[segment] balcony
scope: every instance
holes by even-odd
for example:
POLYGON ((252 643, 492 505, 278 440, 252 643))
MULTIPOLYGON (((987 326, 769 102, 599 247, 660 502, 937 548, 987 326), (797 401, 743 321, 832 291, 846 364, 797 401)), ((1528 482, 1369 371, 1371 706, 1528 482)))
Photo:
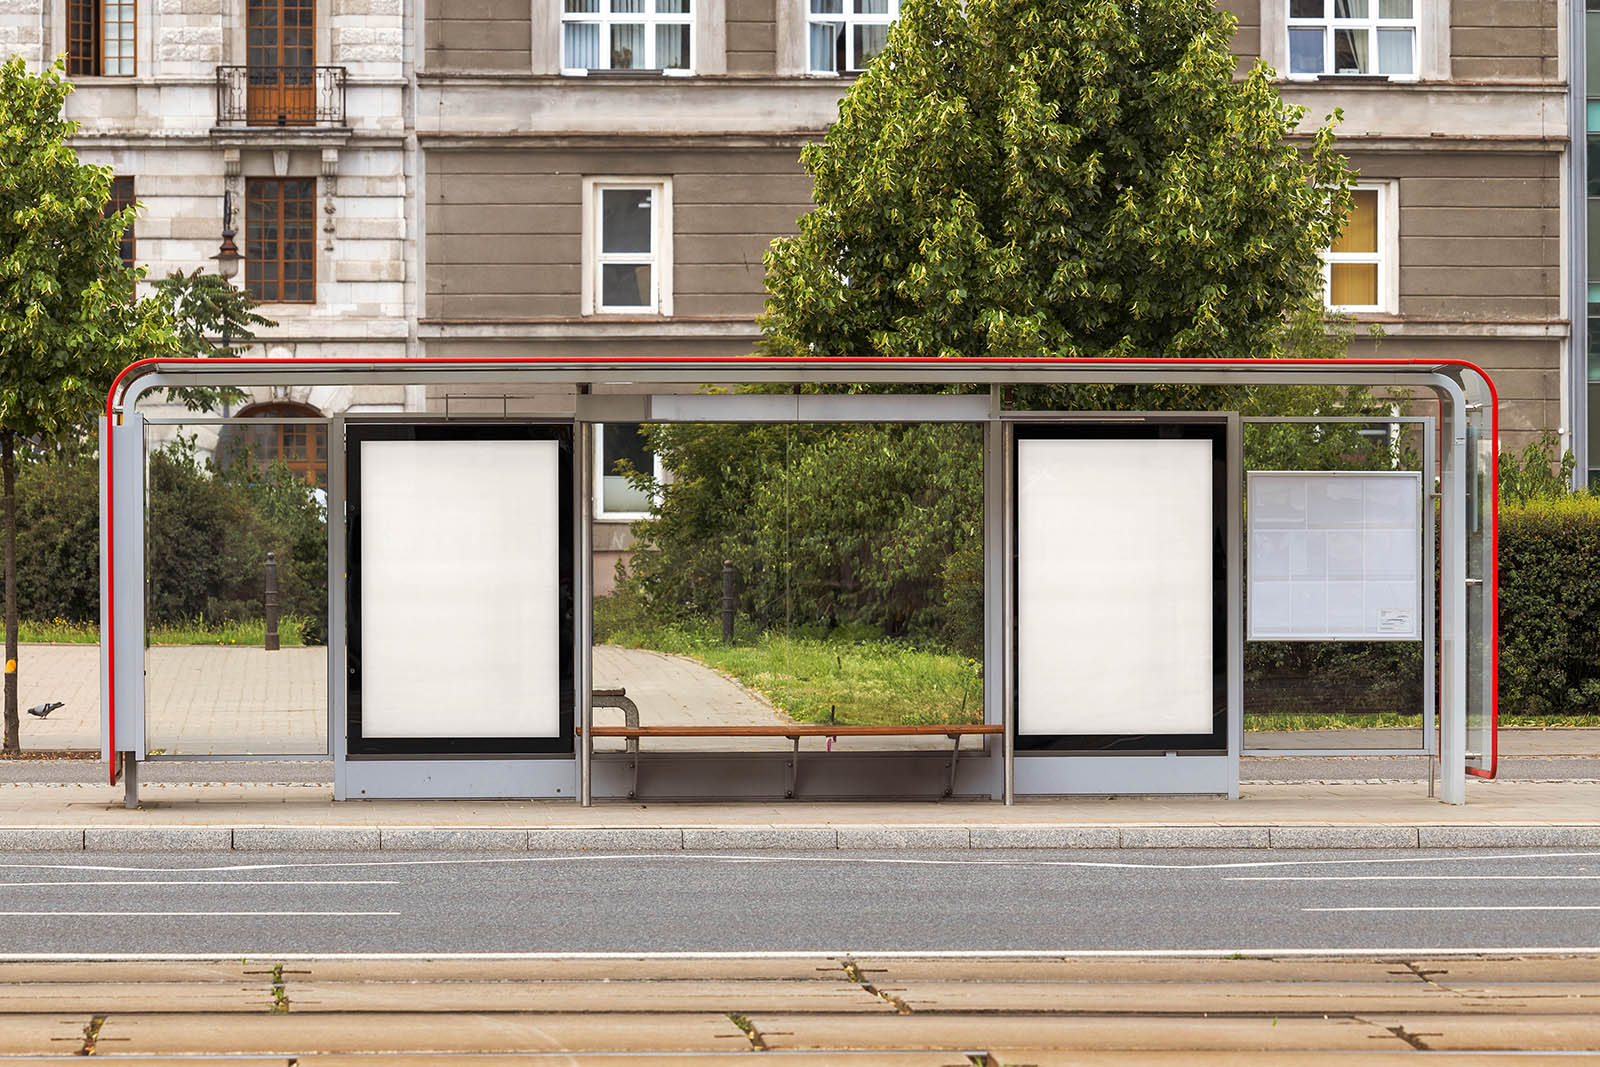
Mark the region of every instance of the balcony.
POLYGON ((217 124, 218 128, 342 128, 346 126, 346 68, 339 66, 218 66, 216 70, 217 124))

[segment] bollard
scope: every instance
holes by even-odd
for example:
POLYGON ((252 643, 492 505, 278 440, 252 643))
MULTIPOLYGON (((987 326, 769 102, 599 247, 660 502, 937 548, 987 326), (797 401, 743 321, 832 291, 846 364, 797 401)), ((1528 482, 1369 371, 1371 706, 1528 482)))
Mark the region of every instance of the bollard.
POLYGON ((724 560, 722 571, 722 640, 724 644, 732 644, 734 637, 734 571, 732 561, 724 560))
POLYGON ((264 603, 265 627, 264 648, 268 651, 279 650, 278 615, 277 564, 274 552, 268 552, 266 556, 265 569, 265 590, 264 603))

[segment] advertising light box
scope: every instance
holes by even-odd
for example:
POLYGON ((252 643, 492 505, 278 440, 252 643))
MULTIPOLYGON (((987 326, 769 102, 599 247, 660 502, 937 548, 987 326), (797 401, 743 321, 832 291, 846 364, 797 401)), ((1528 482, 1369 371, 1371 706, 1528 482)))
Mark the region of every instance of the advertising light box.
POLYGON ((1219 437, 1203 435, 1163 437, 1146 432, 1118 436, 1019 437, 1016 453, 1017 729, 1020 735, 1166 738, 1218 734, 1219 680, 1217 509, 1219 437))
POLYGON ((1247 477, 1248 569, 1248 635, 1250 640, 1421 640, 1421 475, 1417 472, 1251 472, 1247 477))
POLYGON ((352 701, 359 711, 355 724, 363 741, 559 738, 563 731, 564 688, 570 688, 571 669, 564 664, 562 588, 564 491, 562 443, 553 439, 494 439, 482 434, 476 439, 354 439, 352 496, 359 501, 359 523, 353 528, 352 569, 355 583, 353 661, 358 670, 352 701))

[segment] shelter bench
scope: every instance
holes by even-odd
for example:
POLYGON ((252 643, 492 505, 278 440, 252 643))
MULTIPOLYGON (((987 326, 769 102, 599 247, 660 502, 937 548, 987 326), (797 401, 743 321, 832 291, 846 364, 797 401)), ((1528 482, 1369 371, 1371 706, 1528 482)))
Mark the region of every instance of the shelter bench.
POLYGON ((948 764, 948 783, 942 796, 949 797, 954 792, 961 738, 972 735, 997 735, 1003 732, 1003 724, 935 725, 872 725, 858 726, 836 725, 758 725, 738 726, 676 725, 638 726, 635 709, 634 721, 627 726, 591 726, 591 738, 618 737, 628 739, 632 777, 628 799, 636 799, 638 772, 638 739, 647 737, 708 738, 753 737, 782 737, 791 740, 793 747, 787 766, 786 800, 794 798, 801 738, 806 737, 945 736, 953 741, 948 764))

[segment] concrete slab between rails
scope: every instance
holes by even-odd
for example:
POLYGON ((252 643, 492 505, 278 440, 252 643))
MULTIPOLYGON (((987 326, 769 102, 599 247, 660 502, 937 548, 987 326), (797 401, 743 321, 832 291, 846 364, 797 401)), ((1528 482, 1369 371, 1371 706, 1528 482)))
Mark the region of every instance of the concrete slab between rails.
POLYGON ((289 851, 520 852, 989 851, 999 849, 1244 849, 1259 850, 1471 848, 1600 848, 1600 825, 1535 827, 1491 825, 1415 826, 1127 826, 853 825, 782 826, 758 825, 557 828, 403 826, 387 827, 157 827, 125 826, 0 828, 0 853, 34 851, 289 851))

